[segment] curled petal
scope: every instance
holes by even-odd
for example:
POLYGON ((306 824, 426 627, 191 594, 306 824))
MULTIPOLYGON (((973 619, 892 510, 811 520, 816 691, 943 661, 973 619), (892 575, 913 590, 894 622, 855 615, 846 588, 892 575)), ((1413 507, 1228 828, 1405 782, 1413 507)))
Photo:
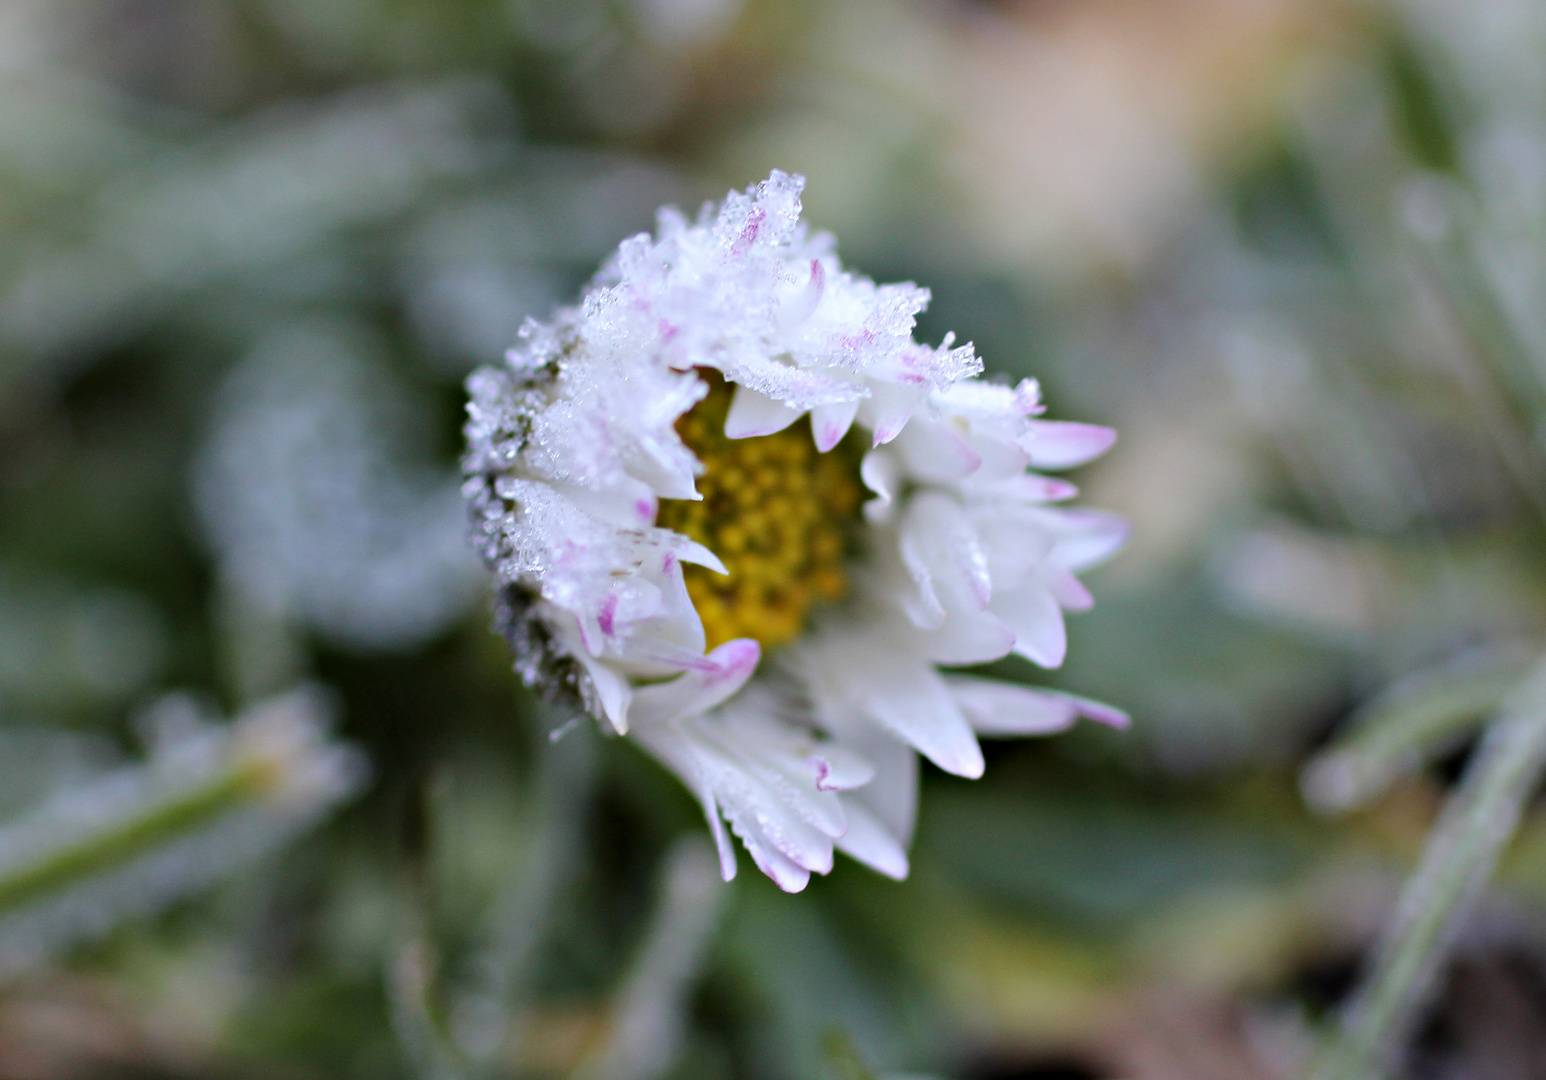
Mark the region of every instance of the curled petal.
POLYGON ((815 774, 815 786, 820 791, 847 791, 864 786, 874 779, 876 771, 873 765, 855 753, 834 745, 824 745, 811 753, 807 760, 815 774))
POLYGON ((707 663, 705 669, 688 671, 669 682, 642 687, 634 691, 630 719, 637 725, 657 723, 678 717, 698 715, 722 703, 740 689, 755 670, 760 657, 760 645, 753 639, 738 639, 719 646, 704 658, 707 663))
POLYGON ((893 455, 885 449, 877 448, 867 453, 862 460, 860 472, 863 483, 876 497, 866 502, 864 509, 866 519, 873 523, 879 523, 889 517, 893 501, 900 488, 900 469, 893 455))

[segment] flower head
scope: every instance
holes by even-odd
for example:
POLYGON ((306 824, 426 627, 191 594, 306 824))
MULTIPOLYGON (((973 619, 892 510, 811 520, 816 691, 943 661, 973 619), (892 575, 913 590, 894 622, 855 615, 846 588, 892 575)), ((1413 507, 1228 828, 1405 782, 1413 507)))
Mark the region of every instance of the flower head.
POLYGON ((913 284, 879 285, 841 268, 831 236, 807 233, 800 221, 801 177, 779 173, 689 221, 673 208, 661 210, 656 234, 627 239, 575 306, 526 324, 504 363, 471 375, 465 470, 477 544, 501 583, 498 621, 527 683, 575 698, 614 732, 631 737, 679 776, 704 805, 727 880, 736 869, 725 823, 778 885, 797 891, 841 849, 885 874, 905 877, 917 784, 916 750, 950 773, 978 777, 984 767, 976 736, 1060 731, 1080 715, 1121 724, 1122 714, 1091 701, 939 671, 1018 653, 1047 668, 1064 659, 1063 611, 1087 609, 1092 599, 1074 574, 1116 551, 1126 528, 1113 514, 1059 507, 1076 489, 1032 470, 1072 467, 1100 455, 1115 438, 1107 428, 1044 420, 1037 383, 987 383, 971 346, 917 344, 912 327, 930 294, 913 284))

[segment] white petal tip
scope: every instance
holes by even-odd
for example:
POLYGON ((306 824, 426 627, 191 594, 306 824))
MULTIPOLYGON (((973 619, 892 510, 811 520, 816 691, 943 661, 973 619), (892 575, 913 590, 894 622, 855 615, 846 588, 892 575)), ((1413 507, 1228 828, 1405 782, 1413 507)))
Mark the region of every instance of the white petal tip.
POLYGON ((803 410, 793 408, 742 385, 737 385, 725 423, 724 434, 728 439, 741 439, 771 435, 788 427, 803 415, 803 410))
POLYGON ((938 752, 927 755, 933 763, 945 772, 968 779, 980 779, 985 770, 985 763, 978 745, 974 738, 970 744, 970 750, 965 746, 953 748, 953 752, 948 754, 938 752))
POLYGON ((1013 651, 1045 669, 1055 669, 1060 668, 1066 658, 1066 643, 1060 649, 1051 643, 1039 642, 1026 642, 1017 640, 1013 651))

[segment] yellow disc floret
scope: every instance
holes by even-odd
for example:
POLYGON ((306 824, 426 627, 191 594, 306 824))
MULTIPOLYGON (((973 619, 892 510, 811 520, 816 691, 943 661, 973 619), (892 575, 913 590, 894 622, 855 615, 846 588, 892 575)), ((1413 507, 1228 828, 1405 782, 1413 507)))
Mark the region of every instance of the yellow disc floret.
POLYGON ((732 391, 721 379, 710 374, 710 394, 677 422, 678 434, 707 469, 697 482, 702 501, 663 500, 656 523, 691 537, 717 554, 730 572, 725 576, 695 565, 685 567, 687 588, 704 626, 710 648, 735 638, 752 637, 769 650, 798 636, 814 603, 839 600, 847 589, 843 566, 858 524, 861 497, 856 452, 845 442, 826 454, 817 453, 807 419, 772 435, 731 441, 723 433, 732 391))

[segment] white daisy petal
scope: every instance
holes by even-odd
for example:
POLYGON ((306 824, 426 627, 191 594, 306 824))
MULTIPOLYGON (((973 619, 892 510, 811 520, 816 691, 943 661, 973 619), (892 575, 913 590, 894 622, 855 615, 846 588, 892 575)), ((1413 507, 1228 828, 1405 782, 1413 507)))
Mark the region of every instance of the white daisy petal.
POLYGON ((702 742, 694 742, 693 749, 707 775, 725 817, 734 832, 745 841, 755 841, 780 854, 801 869, 824 874, 831 870, 833 849, 831 838, 805 820, 774 791, 734 761, 702 742))
POLYGON ((810 871, 798 865, 755 836, 750 837, 738 832, 758 867, 784 892, 795 893, 803 891, 810 879, 810 871))
POLYGON ((1060 606, 1067 611, 1083 611, 1090 610, 1094 603, 1093 597, 1086 586, 1067 568, 1056 563, 1050 563, 1042 568, 1042 579, 1060 606))
POLYGON ((780 401, 766 396, 742 384, 736 388, 725 426, 725 435, 732 439, 742 439, 773 434, 786 428, 800 418, 804 411, 789 407, 780 401))
POLYGON ((880 819, 861 802, 855 799, 844 799, 849 825, 847 833, 836 841, 838 849, 882 874, 897 880, 905 880, 909 871, 909 863, 904 844, 881 823, 880 819))
POLYGON ((952 694, 979 735, 1042 735, 1063 731, 1072 725, 1078 713, 1074 704, 1066 697, 996 680, 963 676, 950 676, 946 680, 952 694))
POLYGON ((1054 546, 1054 558, 1071 571, 1087 569, 1102 563, 1122 547, 1129 533, 1129 526, 1125 520, 1114 514, 1091 510, 1049 509, 1044 511, 1058 536, 1054 546))
POLYGON ((934 663, 948 665, 969 665, 985 663, 1002 658, 1014 649, 1017 633, 1001 619, 989 612, 958 609, 947 614, 942 625, 921 635, 923 653, 934 663))
POLYGON ((991 608, 1015 633, 1014 651, 1043 667, 1054 668, 1061 666, 1066 654, 1067 641, 1062 612, 1052 592, 1040 583, 1032 583, 1017 589, 996 594, 991 608))
POLYGON ((946 484, 961 480, 977 471, 982 464, 982 460, 965 434, 944 423, 917 417, 895 439, 894 444, 910 476, 927 483, 946 484))
POLYGON ((629 726, 629 712, 633 691, 627 679, 607 665, 596 660, 584 652, 576 652, 576 656, 585 670, 605 718, 618 734, 626 734, 629 726))
POLYGON ((909 664, 899 658, 876 664, 863 671, 851 671, 846 678, 846 693, 852 703, 886 729, 901 738, 948 773, 974 778, 980 776, 984 768, 981 752, 965 718, 930 665, 909 664))
POLYGON ((891 442, 902 432, 919 404, 920 396, 916 390, 886 383, 872 384, 870 396, 859 406, 858 419, 872 431, 872 445, 877 447, 891 442))
POLYGON ((971 477, 973 489, 987 496, 998 496, 1026 502, 1058 502, 1077 496, 1078 488, 1073 484, 1060 478, 1048 477, 1033 473, 1027 473, 990 483, 979 483, 979 478, 971 477))
POLYGON ((1043 690, 1042 693, 1049 694, 1063 698, 1070 702, 1080 716, 1116 729, 1125 729, 1130 726, 1131 718, 1125 711, 1105 703, 1088 698, 1057 691, 1043 690))
POLYGON ((1028 432, 1020 439, 1020 445, 1030 457, 1032 466, 1039 468, 1067 468, 1083 464, 1105 453, 1116 441, 1116 432, 1112 429, 1095 425, 1064 421, 1028 420, 1028 432))

